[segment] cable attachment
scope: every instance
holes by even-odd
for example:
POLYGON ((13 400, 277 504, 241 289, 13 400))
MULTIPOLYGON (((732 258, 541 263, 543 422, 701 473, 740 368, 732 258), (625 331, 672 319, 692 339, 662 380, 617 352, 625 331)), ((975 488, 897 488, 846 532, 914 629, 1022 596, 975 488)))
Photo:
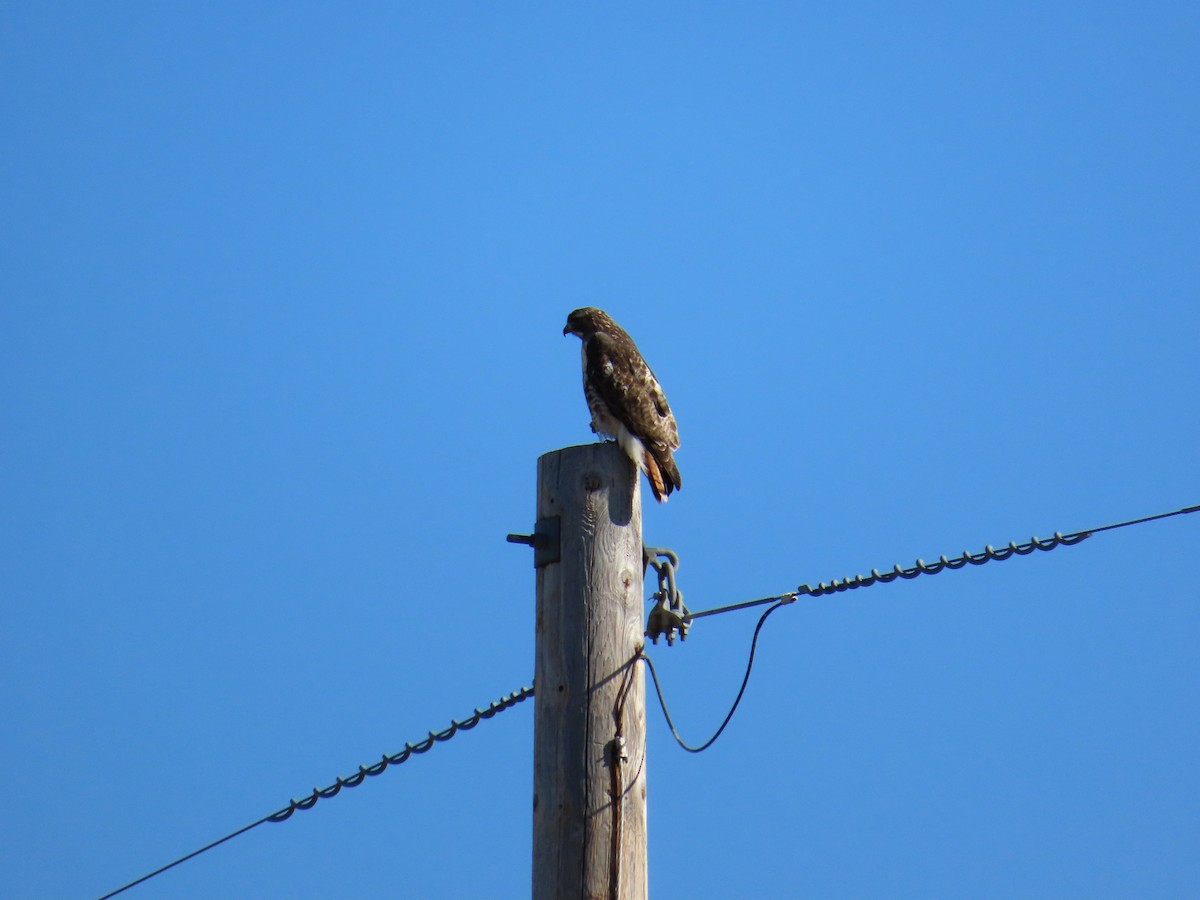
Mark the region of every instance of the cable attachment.
POLYGON ((660 635, 665 635, 669 646, 673 645, 676 631, 681 640, 685 640, 690 623, 688 619, 689 612, 683 601, 683 593, 677 588, 676 573, 679 566, 679 556, 671 549, 644 546, 644 563, 654 568, 658 579, 658 589, 652 597, 657 602, 649 614, 645 633, 656 645, 660 635))
POLYGON ((626 740, 623 734, 617 734, 609 746, 609 763, 614 766, 618 765, 629 760, 629 757, 626 744, 626 740))

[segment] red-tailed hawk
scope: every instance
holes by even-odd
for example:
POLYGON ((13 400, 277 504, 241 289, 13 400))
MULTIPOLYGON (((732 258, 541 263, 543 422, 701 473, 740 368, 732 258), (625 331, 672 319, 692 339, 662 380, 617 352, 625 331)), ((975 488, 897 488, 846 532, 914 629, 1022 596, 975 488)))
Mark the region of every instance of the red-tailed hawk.
POLYGON ((602 310, 591 306, 570 312, 563 334, 573 333, 582 339, 583 383, 587 403, 592 415, 592 430, 598 434, 613 437, 638 468, 647 475, 656 500, 663 503, 667 496, 683 484, 672 451, 680 446, 676 422, 660 384, 629 335, 602 310))

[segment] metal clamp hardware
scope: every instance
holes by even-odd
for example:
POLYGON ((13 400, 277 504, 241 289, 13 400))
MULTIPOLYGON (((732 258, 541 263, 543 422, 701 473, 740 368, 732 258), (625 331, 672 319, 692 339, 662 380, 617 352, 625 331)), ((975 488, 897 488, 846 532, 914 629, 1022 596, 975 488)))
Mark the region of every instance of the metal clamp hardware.
POLYGON ((533 534, 508 534, 506 540, 510 543, 526 544, 534 548, 534 567, 539 568, 561 561, 560 526, 560 517, 556 515, 537 520, 533 534))
POLYGON ((683 593, 677 588, 676 573, 679 566, 679 556, 671 549, 646 546, 644 550, 644 562, 655 569, 659 586, 653 597, 657 602, 649 614, 645 634, 656 644, 660 635, 665 635, 669 646, 673 644, 676 633, 685 641, 690 623, 688 619, 689 612, 683 601, 683 593))

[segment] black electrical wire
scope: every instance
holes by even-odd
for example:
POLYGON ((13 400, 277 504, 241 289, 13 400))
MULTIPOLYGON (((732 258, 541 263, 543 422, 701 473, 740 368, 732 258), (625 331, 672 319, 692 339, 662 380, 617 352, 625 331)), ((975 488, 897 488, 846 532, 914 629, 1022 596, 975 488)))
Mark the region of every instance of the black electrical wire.
POLYGON ((726 717, 713 735, 705 742, 698 746, 692 746, 685 742, 677 731, 665 700, 657 673, 650 657, 643 652, 638 655, 645 662, 651 674, 659 701, 673 736, 682 749, 691 753, 699 753, 711 746, 720 736, 730 722, 744 695, 754 663, 756 648, 760 633, 768 617, 775 611, 791 602, 790 600, 781 600, 764 612, 758 622, 753 634, 746 670, 738 693, 726 717))
POLYGON ((140 877, 109 893, 102 896, 99 900, 106 900, 117 895, 207 851, 223 843, 241 835, 260 825, 272 820, 279 813, 274 813, 264 817, 163 866, 147 874, 140 877))
POLYGON ((316 789, 309 795, 299 800, 293 799, 287 806, 136 879, 98 899, 107 900, 215 847, 267 822, 281 822, 291 817, 295 811, 311 809, 319 799, 333 797, 345 787, 354 787, 362 783, 366 777, 380 775, 388 766, 402 764, 413 755, 427 752, 435 743, 448 740, 459 731, 474 728, 482 719, 488 719, 535 694, 533 686, 527 686, 492 703, 485 709, 476 708, 472 715, 463 720, 451 720, 451 725, 439 732, 429 732, 428 736, 415 744, 409 743, 398 753, 383 756, 379 762, 369 766, 359 766, 358 772, 346 778, 338 777, 335 783, 324 789, 316 789))

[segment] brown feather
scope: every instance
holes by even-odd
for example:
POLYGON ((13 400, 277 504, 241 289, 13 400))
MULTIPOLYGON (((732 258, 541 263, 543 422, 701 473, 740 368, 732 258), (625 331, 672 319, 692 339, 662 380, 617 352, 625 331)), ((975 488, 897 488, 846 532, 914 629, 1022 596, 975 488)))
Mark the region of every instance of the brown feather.
POLYGON ((666 502, 666 497, 671 488, 664 486, 663 476, 657 460, 648 448, 644 453, 645 470, 653 493, 657 502, 666 502))

